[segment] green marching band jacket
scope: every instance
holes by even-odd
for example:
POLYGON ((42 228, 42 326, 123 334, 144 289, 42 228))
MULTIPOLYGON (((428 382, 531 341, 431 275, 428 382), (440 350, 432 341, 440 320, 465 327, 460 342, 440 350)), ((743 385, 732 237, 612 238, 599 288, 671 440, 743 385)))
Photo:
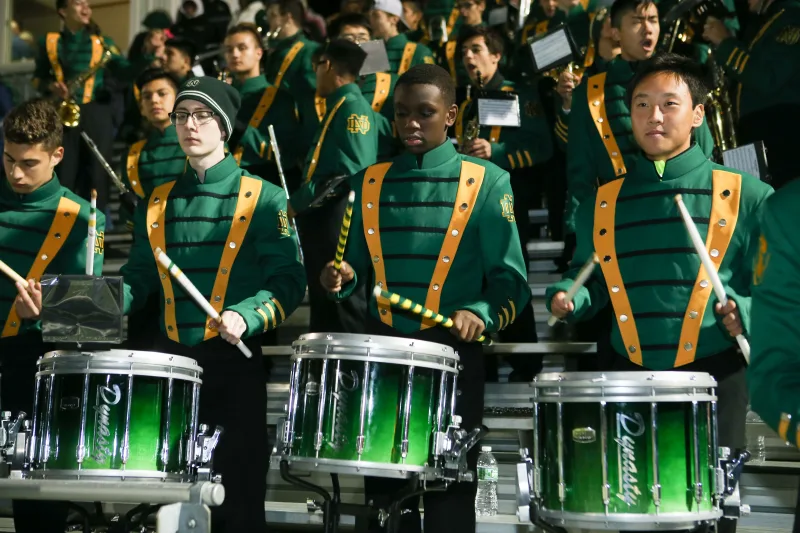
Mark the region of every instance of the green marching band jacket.
POLYGON ((307 155, 302 175, 301 187, 291 195, 290 204, 295 212, 299 213, 306 209, 318 193, 317 188, 336 176, 353 174, 377 161, 380 124, 386 122, 385 118, 375 113, 370 105, 364 98, 358 86, 354 83, 342 86, 326 98, 326 114, 314 137, 312 148, 307 155))
POLYGON ((280 185, 277 166, 271 146, 268 128, 272 123, 278 143, 284 171, 295 167, 302 145, 298 140, 301 131, 295 111, 295 103, 291 94, 272 85, 260 74, 243 82, 234 81, 233 85, 239 92, 242 98, 241 106, 236 120, 237 124, 235 131, 241 131, 232 148, 234 157, 242 168, 260 171, 259 176, 276 185, 280 185))
POLYGON ((800 303, 800 239, 796 230, 800 225, 800 212, 797 208, 800 197, 800 181, 794 180, 781 189, 768 199, 762 215, 759 249, 753 265, 751 359, 748 371, 748 382, 752 407, 768 425, 777 431, 782 439, 796 446, 800 445, 800 394, 800 362, 797 349, 800 344, 800 330, 797 325, 798 307, 800 303))
MULTIPOLYGON (((484 321, 488 332, 496 332, 508 326, 529 302, 530 292, 513 213, 513 199, 508 173, 491 163, 459 154, 449 141, 422 156, 406 153, 389 162, 373 165, 354 176, 350 186, 357 193, 346 257, 357 277, 331 298, 342 299, 349 297, 357 284, 376 285, 399 294, 445 316, 462 309, 471 311, 484 321)), ((407 334, 433 326, 433 321, 392 309, 386 300, 370 300, 371 316, 407 334)))
MULTIPOLYGON (((111 52, 112 57, 108 64, 108 68, 113 75, 122 81, 131 81, 155 59, 153 55, 144 55, 134 62, 129 62, 109 37, 95 35, 85 28, 75 33, 65 30, 60 33, 51 32, 39 41, 33 80, 33 84, 36 89, 45 92, 50 84, 55 81, 67 83, 99 63, 106 49, 111 52)), ((79 105, 93 101, 104 86, 105 76, 104 69, 100 69, 71 95, 79 105)))
MULTIPOLYGON (((15 194, 5 178, 0 185, 0 248, 3 260, 16 272, 27 280, 32 279, 39 281, 43 274, 85 274, 90 204, 62 186, 55 174, 51 180, 32 193, 23 195, 15 194)), ((40 331, 40 321, 20 320, 14 308, 14 301, 18 293, 14 282, 4 276, 0 278, 0 337, 10 337, 40 331)), ((92 251, 95 255, 93 266, 95 275, 99 276, 102 271, 104 252, 105 216, 99 210, 96 214, 96 238, 92 251)))
MULTIPOLYGON (((174 124, 169 126, 162 132, 154 127, 146 138, 131 145, 124 163, 121 176, 123 183, 141 199, 147 199, 154 188, 166 182, 173 181, 183 175, 187 167, 187 158, 180 146, 174 124)), ((121 217, 128 226, 132 227, 134 213, 128 213, 122 208, 121 217)))
POLYGON ((593 198, 582 203, 577 215, 577 246, 571 270, 546 292, 547 306, 557 292, 568 290, 582 265, 596 252, 600 262, 584 287, 579 290, 573 301, 576 310, 566 318, 576 321, 587 320, 611 301, 615 315, 611 340, 615 352, 648 369, 663 370, 679 367, 699 359, 720 353, 736 345, 714 310, 716 300, 711 283, 692 244, 674 200, 675 194, 680 194, 700 233, 727 293, 738 305, 746 337, 752 333, 750 288, 752 256, 758 245, 758 218, 761 207, 772 191, 771 187, 757 179, 710 162, 701 147, 695 146, 667 162, 660 176, 653 161, 640 158, 625 177, 601 186, 593 198))
MULTIPOLYGON (((584 80, 574 92, 572 109, 570 115, 567 166, 567 186, 570 196, 567 206, 567 233, 575 232, 575 213, 578 205, 591 197, 597 186, 625 176, 632 164, 642 154, 632 134, 630 110, 625 100, 627 86, 635 72, 636 64, 624 60, 619 56, 609 63, 607 71, 584 80)), ((707 158, 713 154, 714 142, 706 121, 694 133, 696 142, 707 158)))
POLYGON ((401 75, 413 66, 426 63, 430 64, 434 64, 433 52, 426 46, 409 40, 406 34, 402 33, 385 41, 385 45, 390 66, 390 72, 394 74, 401 75))
POLYGON ((161 329, 172 340, 192 347, 219 334, 209 326, 209 318, 156 261, 154 251, 158 246, 169 256, 220 314, 226 310, 235 311, 244 318, 247 328, 244 339, 278 327, 295 310, 304 297, 306 280, 303 266, 298 260, 297 244, 287 218, 285 192, 278 187, 240 169, 231 155, 206 172, 204 182, 200 182, 195 171, 190 166, 180 179, 157 186, 146 203, 142 202, 137 209, 134 239, 128 263, 121 270, 125 283, 125 314, 143 307, 150 293, 161 291, 161 329))
MULTIPOLYGON (((506 170, 511 170, 529 167, 545 162, 552 156, 553 150, 552 136, 537 94, 527 90, 519 92, 519 99, 521 126, 517 128, 509 127, 480 127, 479 138, 487 140, 491 143, 491 162, 506 170)), ((462 147, 469 122, 475 118, 478 112, 478 106, 472 98, 467 98, 461 103, 455 126, 455 133, 458 144, 462 147)), ((514 84, 506 79, 499 72, 483 87, 487 91, 496 91, 511 92, 515 90, 514 84)))

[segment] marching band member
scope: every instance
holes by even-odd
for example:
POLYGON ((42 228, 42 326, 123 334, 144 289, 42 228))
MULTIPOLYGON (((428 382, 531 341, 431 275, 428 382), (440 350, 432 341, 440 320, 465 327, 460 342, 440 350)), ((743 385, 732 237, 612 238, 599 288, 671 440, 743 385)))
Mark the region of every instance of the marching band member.
POLYGON ((214 468, 222 474, 226 491, 225 503, 212 511, 213 530, 230 533, 265 532, 264 500, 266 492, 267 454, 251 454, 252 449, 267 449, 265 372, 260 356, 260 335, 284 322, 304 298, 305 277, 287 217, 285 191, 239 168, 231 154, 225 155, 224 143, 230 137, 240 102, 239 92, 225 82, 207 76, 187 81, 181 88, 171 115, 180 143, 190 162, 185 173, 178 180, 161 184, 137 210, 134 240, 128 262, 121 270, 125 280, 125 311, 129 312, 143 306, 151 293, 160 291, 163 298, 161 315, 162 335, 156 340, 154 350, 194 358, 204 370, 199 416, 204 423, 223 426, 224 434, 214 454, 214 468), (157 265, 153 252, 159 246, 177 263, 222 317, 218 320, 210 319, 182 290, 178 290, 165 270, 157 265), (233 346, 241 339, 256 356, 248 360, 233 346), (243 469, 242 457, 250 457, 243 469))
POLYGON ((194 76, 193 70, 194 60, 197 55, 197 51, 198 45, 189 38, 181 36, 176 36, 166 41, 165 48, 165 57, 163 65, 164 70, 174 76, 178 81, 181 84, 194 76))
MULTIPOLYGON (((22 411, 32 414, 37 359, 54 348, 43 343, 38 311, 41 306, 41 278, 43 274, 85 274, 90 203, 62 186, 54 170, 64 154, 62 143, 63 128, 53 103, 45 99, 32 99, 10 110, 3 123, 5 176, 0 187, 0 259, 28 281, 29 289, 0 277, 0 361, 3 365, 0 404, 15 417, 22 411)), ((64 533, 69 506, 64 503, 51 503, 23 500, 14 502, 15 530, 22 533, 64 533)), ((97 212, 96 239, 90 248, 94 255, 93 272, 99 276, 102 270, 105 215, 97 212)))
POLYGON ((40 40, 33 81, 34 86, 48 96, 53 96, 65 101, 71 99, 80 107, 80 120, 78 128, 70 127, 64 131, 64 156, 59 168, 60 179, 64 186, 84 197, 88 197, 89 191, 94 188, 98 194, 97 204, 101 212, 105 210, 108 197, 108 179, 103 168, 81 139, 80 130, 84 131, 91 137, 106 160, 110 160, 113 137, 111 95, 106 86, 106 80, 102 67, 69 95, 68 82, 98 66, 107 50, 112 54, 107 66, 117 79, 131 81, 153 61, 154 57, 162 54, 164 43, 163 32, 153 31, 145 42, 145 53, 136 63, 130 63, 121 53, 109 37, 95 34, 91 22, 92 11, 87 0, 56 0, 56 9, 64 24, 64 30, 59 33, 51 32, 40 40))
POLYGON ((400 0, 376 0, 369 14, 374 36, 384 40, 390 65, 390 73, 401 75, 411 67, 425 63, 434 64, 432 51, 426 46, 409 40, 404 31, 406 27, 403 18, 403 8, 400 0))
MULTIPOLYGON (((469 29, 487 27, 484 21, 484 13, 486 9, 486 0, 459 0, 456 5, 459 11, 461 23, 454 35, 449 36, 448 41, 444 43, 439 43, 434 54, 437 60, 437 64, 449 71, 451 76, 458 87, 464 87, 470 83, 470 77, 467 72, 459 49, 459 44, 467 38, 469 29)), ((504 49, 510 49, 505 45, 504 49)))
MULTIPOLYGON (((320 274, 320 281, 335 301, 344 301, 358 288, 378 286, 399 293, 455 320, 449 333, 417 315, 390 309, 387 300, 369 301, 368 333, 407 337, 446 344, 458 350, 463 368, 458 375, 460 389, 455 412, 464 418, 462 425, 468 431, 481 425, 484 396, 484 365, 481 345, 472 342, 485 333, 500 331, 514 321, 518 311, 529 305, 530 293, 514 220, 513 196, 507 172, 490 162, 458 153, 447 137, 446 129, 454 124, 459 109, 455 101, 455 87, 447 71, 433 64, 413 67, 398 80, 395 93, 396 126, 407 151, 387 163, 374 164, 353 178, 352 185, 357 197, 344 264, 338 272, 331 261, 320 274)), ((450 531, 467 532, 475 530, 474 502, 476 483, 459 482, 444 492, 428 492, 423 496, 425 508, 424 531, 450 531)), ((389 504, 390 496, 406 482, 369 477, 365 479, 365 499, 381 507, 389 504)), ((405 501, 401 527, 403 532, 420 532, 419 497, 405 501)), ((470 468, 475 468, 478 452, 476 448, 467 455, 470 468)))
POLYGON ((714 60, 737 85, 735 105, 739 119, 737 129, 739 145, 762 140, 768 152, 769 166, 772 182, 776 189, 798 176, 793 125, 800 121, 800 99, 795 82, 800 74, 800 55, 798 51, 800 40, 800 3, 796 0, 748 0, 748 6, 761 23, 749 42, 738 40, 724 22, 710 16, 705 24, 703 37, 715 47, 714 60))
POLYGON ((298 171, 296 161, 300 155, 298 139, 300 131, 295 109, 295 103, 290 93, 272 86, 260 72, 260 64, 263 53, 260 37, 256 27, 250 24, 239 24, 230 29, 224 43, 227 68, 233 76, 233 87, 239 91, 242 103, 238 113, 233 135, 229 147, 242 168, 282 188, 276 163, 270 144, 268 125, 273 125, 279 145, 283 169, 289 172, 292 190, 295 185, 298 171))
MULTIPOLYGON (((612 322, 611 353, 606 355, 605 370, 619 371, 675 369, 710 373, 717 380, 719 445, 742 451, 746 446, 745 425, 747 402, 744 359, 738 351, 734 336, 752 334, 750 283, 752 276, 751 254, 758 248, 758 219, 763 203, 773 189, 756 178, 712 163, 695 140, 693 132, 703 124, 705 99, 708 93, 701 67, 689 59, 667 53, 642 63, 630 84, 628 94, 634 139, 644 155, 628 168, 627 176, 602 185, 593 197, 582 203, 577 215, 577 246, 572 269, 566 273, 563 280, 547 289, 548 307, 556 317, 577 321, 589 319, 610 301, 615 318, 612 322), (723 309, 713 296, 711 285, 678 214, 673 198, 680 193, 707 245, 729 299, 723 309), (596 270, 569 305, 563 300, 579 269, 596 252, 602 270, 596 270)), ((717 531, 735 531, 735 520, 722 520, 717 531)))
MULTIPOLYGON (((296 215, 304 254, 306 271, 310 279, 314 279, 334 254, 338 243, 340 225, 347 202, 347 194, 326 200, 319 207, 309 207, 313 200, 322 193, 327 181, 338 176, 349 176, 376 162, 378 154, 379 130, 386 131, 386 119, 374 113, 355 82, 366 57, 364 50, 350 41, 340 39, 329 42, 320 56, 317 66, 317 84, 320 94, 326 98, 327 113, 314 138, 313 146, 307 155, 301 178, 304 183, 290 196, 289 217, 296 215)), ((362 333, 366 310, 366 292, 357 293, 352 300, 339 305, 329 300, 326 293, 317 283, 311 283, 308 288, 310 311, 310 331, 362 333)))

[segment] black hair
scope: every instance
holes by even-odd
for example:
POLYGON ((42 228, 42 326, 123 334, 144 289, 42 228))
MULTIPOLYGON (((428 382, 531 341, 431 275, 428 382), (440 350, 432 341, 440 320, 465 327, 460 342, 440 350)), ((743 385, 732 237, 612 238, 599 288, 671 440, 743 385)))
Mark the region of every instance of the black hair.
POLYGON ((458 41, 458 50, 460 51, 464 43, 473 38, 478 37, 483 37, 487 47, 490 53, 503 55, 504 51, 504 44, 502 36, 495 30, 489 27, 481 26, 462 27, 458 41))
POLYGON ((626 94, 626 102, 629 108, 634 94, 635 88, 647 78, 660 73, 669 74, 687 84, 692 100, 692 107, 706 103, 708 97, 709 89, 704 71, 701 65, 689 58, 674 53, 664 53, 640 62, 635 74, 629 83, 626 94))
POLYGON ((612 27, 616 28, 620 28, 622 19, 625 14, 636 11, 642 7, 646 8, 652 5, 656 5, 653 0, 615 0, 611 6, 609 12, 612 27))
POLYGON ((26 101, 11 109, 6 116, 2 126, 6 144, 26 144, 35 145, 41 143, 45 150, 51 151, 62 145, 63 135, 63 126, 55 106, 49 98, 35 98, 26 101))
POLYGON ((197 46, 193 41, 182 36, 177 36, 166 41, 165 46, 168 47, 173 48, 179 51, 189 59, 190 63, 193 63, 197 52, 197 46))
POLYGON ((255 39, 256 47, 263 49, 262 37, 257 26, 252 23, 239 23, 227 29, 226 38, 236 34, 245 33, 250 34, 255 39))
POLYGON ((426 64, 421 64, 411 68, 398 78, 395 88, 395 92, 399 86, 428 85, 432 85, 438 88, 442 95, 445 104, 448 108, 456 103, 456 92, 455 85, 449 72, 438 65, 426 64))
POLYGON ((330 61, 332 69, 339 75, 347 77, 357 78, 366 58, 367 54, 360 46, 346 39, 334 39, 329 41, 320 54, 320 58, 326 58, 330 61))
POLYGON ((300 0, 278 0, 274 2, 279 8, 280 15, 291 15, 294 22, 298 27, 302 27, 305 21, 305 8, 300 0))
POLYGON ((368 32, 372 35, 372 28, 368 18, 364 15, 360 13, 347 13, 339 16, 329 24, 328 35, 334 37, 338 37, 345 26, 357 26, 366 28, 368 32))
POLYGON ((160 68, 148 68, 138 76, 135 82, 137 88, 141 91, 145 85, 155 80, 164 79, 172 86, 177 94, 179 90, 180 84, 177 78, 172 74, 160 68))
POLYGON ((65 9, 67 7, 68 3, 69 0, 56 0, 55 5, 57 11, 61 9, 65 9))

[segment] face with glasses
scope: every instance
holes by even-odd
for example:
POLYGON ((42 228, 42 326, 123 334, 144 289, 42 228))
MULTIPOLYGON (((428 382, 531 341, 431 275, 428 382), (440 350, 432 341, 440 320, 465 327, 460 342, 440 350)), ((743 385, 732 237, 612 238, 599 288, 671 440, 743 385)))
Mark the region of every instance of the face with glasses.
POLYGON ((198 157, 206 155, 218 148, 219 144, 225 140, 225 134, 217 115, 203 103, 191 100, 182 100, 170 116, 172 123, 175 125, 182 150, 190 157, 198 157))
POLYGON ((92 11, 88 0, 68 0, 66 7, 58 10, 59 15, 66 21, 87 25, 91 21, 92 11))
POLYGON ((482 21, 483 13, 486 7, 485 0, 459 0, 456 5, 459 10, 461 16, 466 24, 472 26, 480 24, 482 21))
POLYGON ((345 39, 357 44, 361 44, 370 40, 371 39, 369 30, 362 26, 346 25, 341 28, 338 38, 345 39))

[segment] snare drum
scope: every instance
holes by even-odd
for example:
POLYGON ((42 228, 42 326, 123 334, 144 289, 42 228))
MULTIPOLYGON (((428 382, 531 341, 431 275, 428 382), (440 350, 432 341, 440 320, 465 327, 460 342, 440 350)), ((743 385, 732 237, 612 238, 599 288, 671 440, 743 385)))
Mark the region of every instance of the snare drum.
POLYGON ((38 361, 34 415, 27 455, 30 466, 26 476, 34 478, 139 479, 186 481, 194 451, 202 370, 194 359, 160 353, 117 350, 100 352, 56 351, 48 353, 38 361))
POLYGON ((716 398, 714 392, 717 383, 709 374, 682 372, 629 372, 587 373, 540 373, 533 382, 534 396, 533 503, 544 521, 564 527, 610 530, 641 530, 692 529, 697 523, 719 519, 722 513, 718 505, 722 487, 717 486, 716 398))
POLYGON ((280 459, 288 461, 293 468, 338 473, 403 478, 416 474, 435 479, 443 451, 435 449, 453 421, 459 358, 450 347, 436 343, 393 337, 332 333, 310 333, 293 342, 294 351, 287 418, 279 435, 280 459))

